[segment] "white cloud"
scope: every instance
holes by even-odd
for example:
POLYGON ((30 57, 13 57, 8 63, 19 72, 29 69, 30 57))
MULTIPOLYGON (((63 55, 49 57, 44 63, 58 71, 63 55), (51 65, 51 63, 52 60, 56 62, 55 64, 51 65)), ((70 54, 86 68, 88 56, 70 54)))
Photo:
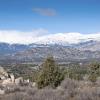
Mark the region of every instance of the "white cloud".
POLYGON ((56 11, 54 9, 48 8, 33 8, 33 12, 35 12, 41 15, 46 16, 55 16, 56 15, 56 11))
POLYGON ((83 41, 89 40, 93 39, 91 40, 96 40, 100 41, 100 33, 88 34, 83 34, 74 32, 76 33, 60 33, 50 34, 47 30, 43 29, 37 29, 39 30, 34 30, 31 32, 24 32, 12 30, 1 30, 0 33, 0 42, 3 42, 12 43, 10 44, 15 43, 27 44, 32 43, 58 43, 56 42, 63 43, 77 43, 83 41))
POLYGON ((34 30, 31 32, 25 32, 13 30, 0 30, 0 42, 14 43, 19 43, 24 44, 22 43, 27 44, 34 42, 38 37, 48 34, 48 31, 44 29, 37 29, 39 30, 34 30))

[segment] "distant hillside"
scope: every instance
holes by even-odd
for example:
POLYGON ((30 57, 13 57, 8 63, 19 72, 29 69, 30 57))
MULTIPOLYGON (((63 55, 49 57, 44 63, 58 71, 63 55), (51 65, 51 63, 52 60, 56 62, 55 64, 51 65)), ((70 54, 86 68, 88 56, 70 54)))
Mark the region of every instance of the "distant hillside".
POLYGON ((89 41, 83 42, 76 44, 65 44, 67 45, 59 44, 33 44, 35 43, 27 45, 21 44, 14 44, 0 43, 0 52, 1 58, 0 56, 0 61, 5 60, 9 61, 22 62, 36 62, 40 61, 49 55, 50 55, 54 56, 56 60, 61 61, 74 61, 79 60, 77 61, 83 60, 96 59, 100 59, 100 43, 99 41, 95 41, 91 40, 89 41))

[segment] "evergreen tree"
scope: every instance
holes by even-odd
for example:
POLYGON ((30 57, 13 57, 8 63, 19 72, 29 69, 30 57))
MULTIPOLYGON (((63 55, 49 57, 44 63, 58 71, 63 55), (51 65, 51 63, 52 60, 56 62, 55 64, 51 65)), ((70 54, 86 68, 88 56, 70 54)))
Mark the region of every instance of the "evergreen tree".
POLYGON ((89 79, 93 82, 95 82, 97 77, 99 77, 100 75, 100 64, 98 63, 94 63, 90 65, 89 68, 89 79))
POLYGON ((55 62, 54 58, 52 57, 48 57, 45 61, 41 66, 41 69, 38 76, 37 80, 38 88, 42 88, 48 86, 50 86, 54 88, 58 86, 61 82, 63 80, 64 76, 61 69, 59 68, 55 62))

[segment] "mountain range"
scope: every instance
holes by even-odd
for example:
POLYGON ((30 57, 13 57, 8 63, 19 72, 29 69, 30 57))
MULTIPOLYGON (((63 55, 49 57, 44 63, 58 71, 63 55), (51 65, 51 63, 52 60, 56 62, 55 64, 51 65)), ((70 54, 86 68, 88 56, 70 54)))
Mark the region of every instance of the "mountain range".
POLYGON ((48 44, 41 42, 43 43, 35 43, 24 45, 26 44, 12 44, 4 43, 0 43, 0 63, 5 62, 5 61, 8 62, 40 62, 45 58, 48 56, 52 56, 51 55, 55 57, 55 58, 58 62, 63 61, 63 62, 72 61, 84 61, 96 59, 100 59, 100 41, 92 40, 89 40, 85 41, 73 44, 60 41, 56 42, 52 42, 46 43, 48 44))

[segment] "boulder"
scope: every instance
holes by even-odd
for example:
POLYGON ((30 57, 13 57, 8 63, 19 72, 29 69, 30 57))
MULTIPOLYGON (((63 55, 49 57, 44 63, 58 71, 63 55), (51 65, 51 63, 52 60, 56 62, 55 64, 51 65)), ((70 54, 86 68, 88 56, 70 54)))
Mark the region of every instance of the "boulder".
POLYGON ((1 95, 5 94, 5 90, 1 90, 0 88, 0 95, 1 95))
POLYGON ((33 82, 32 85, 32 87, 36 87, 36 82, 33 82))
POLYGON ((6 77, 2 75, 0 75, 0 80, 2 80, 6 79, 6 77))
POLYGON ((16 85, 20 85, 23 84, 24 80, 23 81, 23 77, 18 77, 20 78, 15 79, 15 83, 16 85))
POLYGON ((2 84, 3 86, 7 85, 11 85, 12 83, 11 79, 10 78, 6 78, 8 79, 3 80, 2 84))
POLYGON ((8 74, 3 67, 0 66, 0 80, 4 80, 4 79, 8 78, 8 74))
POLYGON ((16 82, 15 81, 15 78, 13 74, 8 75, 10 76, 12 83, 16 82))

